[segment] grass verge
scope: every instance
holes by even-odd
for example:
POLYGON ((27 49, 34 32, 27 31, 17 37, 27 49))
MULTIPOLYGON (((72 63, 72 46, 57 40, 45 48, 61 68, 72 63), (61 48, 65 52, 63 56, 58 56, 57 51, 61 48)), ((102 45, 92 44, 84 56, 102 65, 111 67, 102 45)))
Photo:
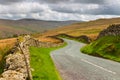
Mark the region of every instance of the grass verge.
POLYGON ((81 49, 82 52, 90 55, 101 57, 116 61, 120 62, 120 36, 106 36, 104 37, 103 37, 97 40, 86 46, 81 49))
POLYGON ((49 48, 45 48, 41 47, 43 48, 30 47, 31 62, 31 66, 33 69, 32 73, 33 77, 33 80, 62 80, 56 68, 55 67, 55 66, 50 56, 50 52, 57 49, 61 48, 67 45, 66 42, 65 44, 59 47, 49 48))

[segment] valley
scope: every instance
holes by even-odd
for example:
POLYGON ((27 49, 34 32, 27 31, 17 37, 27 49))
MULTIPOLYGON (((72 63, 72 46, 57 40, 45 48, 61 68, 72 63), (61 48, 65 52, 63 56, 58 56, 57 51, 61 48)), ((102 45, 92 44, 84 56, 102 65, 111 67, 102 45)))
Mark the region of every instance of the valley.
MULTIPOLYGON (((28 78, 30 79, 28 80, 40 80, 38 79, 47 80, 75 80, 73 79, 82 80, 80 79, 87 80, 110 80, 110 79, 114 80, 119 80, 120 78, 119 76, 120 72, 118 69, 120 66, 119 61, 120 63, 119 49, 120 45, 119 44, 119 38, 120 40, 119 33, 119 18, 115 18, 111 19, 101 19, 93 21, 76 23, 70 24, 66 26, 55 28, 51 30, 46 31, 43 33, 32 34, 27 33, 23 35, 24 34, 19 34, 22 35, 15 38, 1 39, 0 42, 0 69, 1 77, 0 79, 7 79, 11 77, 12 79, 19 80, 18 77, 14 77, 19 75, 21 74, 25 74, 24 72, 26 69, 28 76, 26 74, 25 79, 22 79, 25 77, 21 75, 20 79, 24 80, 28 78), (24 63, 23 67, 24 71, 19 71, 18 69, 22 70, 22 68, 17 62, 20 62, 24 63), (8 77, 4 75, 10 75, 10 74, 14 75, 8 77), (13 60, 11 63, 11 59, 13 60), (26 65, 26 61, 27 59, 27 63, 26 65), (18 57, 21 56, 21 58, 18 57), (3 70, 6 69, 6 71, 3 70), (18 61, 16 62, 17 59, 18 61), (24 67, 26 66, 27 68, 24 67), (12 68, 15 67, 14 69, 12 68)), ((35 29, 30 28, 33 30, 35 29)), ((23 29, 26 30, 28 29, 23 29)))
POLYGON ((120 0, 0 0, 0 80, 120 80, 120 0))
POLYGON ((43 20, 31 19, 24 19, 14 20, 0 19, 0 38, 4 38, 15 37, 19 35, 26 34, 35 34, 39 33, 39 34, 55 28, 56 28, 67 25, 78 22, 79 21, 47 21, 43 20))

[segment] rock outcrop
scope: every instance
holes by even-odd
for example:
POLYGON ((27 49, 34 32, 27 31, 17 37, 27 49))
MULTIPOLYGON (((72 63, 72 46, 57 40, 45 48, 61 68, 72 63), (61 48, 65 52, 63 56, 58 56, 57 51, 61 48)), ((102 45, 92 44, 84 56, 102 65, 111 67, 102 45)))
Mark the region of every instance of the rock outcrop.
POLYGON ((120 35, 120 24, 115 24, 117 25, 111 25, 106 29, 105 29, 102 31, 100 33, 97 39, 101 38, 102 37, 111 35, 115 36, 120 35))

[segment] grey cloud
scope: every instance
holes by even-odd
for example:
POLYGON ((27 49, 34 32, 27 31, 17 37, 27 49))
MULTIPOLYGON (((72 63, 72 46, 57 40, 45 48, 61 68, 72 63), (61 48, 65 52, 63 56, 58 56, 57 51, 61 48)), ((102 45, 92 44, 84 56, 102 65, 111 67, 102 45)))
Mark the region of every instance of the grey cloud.
POLYGON ((85 16, 83 18, 88 19, 91 14, 93 19, 95 17, 96 18, 100 17, 99 15, 106 17, 106 15, 112 16, 115 15, 119 16, 120 14, 120 3, 117 3, 119 0, 87 0, 0 0, 0 18, 6 18, 15 19, 27 17, 27 18, 31 18, 48 19, 57 20, 74 19, 82 19, 82 14, 83 15, 85 16), (115 1, 116 3, 114 3, 115 1), (14 4, 15 3, 17 4, 14 4), (44 3, 46 4, 43 4, 44 3), (1 5, 2 4, 4 5, 1 5), (23 14, 25 15, 22 15, 23 14))
POLYGON ((71 0, 36 0, 36 1, 48 3, 54 3, 65 2, 69 2, 71 0))
POLYGON ((40 2, 43 3, 41 2, 46 3, 52 4, 51 3, 53 4, 58 3, 72 3, 70 2, 74 3, 78 3, 89 4, 89 3, 92 4, 90 3, 95 4, 103 4, 108 0, 0 0, 0 4, 10 4, 24 1, 31 2, 40 2))
POLYGON ((98 15, 120 15, 120 6, 118 5, 103 5, 98 8, 98 9, 86 11, 84 14, 87 13, 87 14, 98 15))
POLYGON ((6 5, 10 5, 10 4, 19 2, 26 1, 24 0, 0 0, 0 4, 6 5))
POLYGON ((101 14, 108 15, 106 14, 113 15, 120 15, 120 5, 108 5, 101 7, 101 14))
POLYGON ((64 3, 72 3, 70 2, 74 3, 78 3, 89 4, 93 3, 91 4, 103 4, 107 1, 105 0, 36 0, 38 1, 48 3, 53 3, 51 4, 57 3, 61 3, 59 2, 64 3))
POLYGON ((74 0, 74 2, 76 2, 88 4, 103 4, 107 1, 105 0, 74 0))
POLYGON ((48 6, 37 3, 28 3, 24 2, 26 3, 20 3, 22 4, 18 3, 20 4, 17 3, 12 5, 0 5, 0 14, 24 14, 33 13, 44 12, 42 11, 46 10, 50 8, 48 6))
POLYGON ((82 15, 86 14, 84 15, 120 15, 120 5, 115 5, 117 4, 111 5, 112 4, 103 5, 97 4, 98 6, 96 9, 94 5, 93 7, 91 6, 89 5, 91 4, 85 4, 87 5, 83 4, 82 5, 80 4, 79 4, 75 5, 77 4, 71 5, 72 4, 66 5, 59 5, 53 4, 55 5, 50 5, 51 9, 54 11, 65 13, 77 13, 82 15), (90 6, 89 7, 89 8, 86 7, 90 6))

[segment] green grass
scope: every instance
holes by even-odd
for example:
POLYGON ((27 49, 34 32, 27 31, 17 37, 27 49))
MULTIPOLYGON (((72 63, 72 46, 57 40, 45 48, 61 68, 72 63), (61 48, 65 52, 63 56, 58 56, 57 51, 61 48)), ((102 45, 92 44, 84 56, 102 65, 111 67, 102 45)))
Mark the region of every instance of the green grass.
POLYGON ((120 36, 106 36, 104 37, 103 37, 97 40, 86 46, 81 49, 82 52, 90 55, 101 57, 116 61, 120 62, 120 36))
POLYGON ((50 52, 54 50, 58 49, 65 46, 66 44, 66 42, 63 46, 54 48, 42 48, 30 47, 31 62, 31 67, 35 70, 32 71, 33 79, 34 80, 62 80, 56 68, 55 67, 55 66, 50 56, 50 52))

